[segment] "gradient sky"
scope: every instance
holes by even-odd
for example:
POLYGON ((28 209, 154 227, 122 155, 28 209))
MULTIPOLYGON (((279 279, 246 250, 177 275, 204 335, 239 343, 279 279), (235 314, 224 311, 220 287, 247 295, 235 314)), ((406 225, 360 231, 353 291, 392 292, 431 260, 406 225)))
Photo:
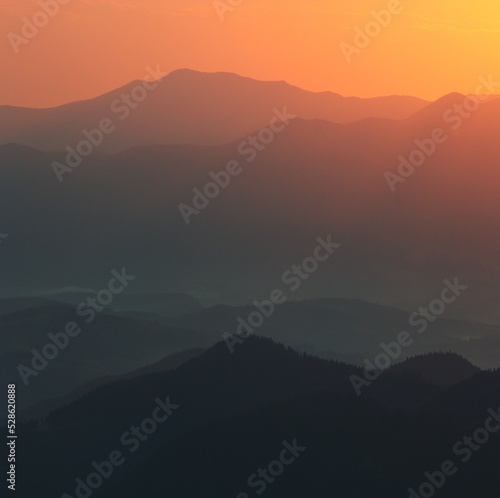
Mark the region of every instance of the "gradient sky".
POLYGON ((0 58, 2 69, 0 80, 0 104, 46 107, 95 96, 145 76, 145 67, 159 65, 165 73, 182 67, 205 71, 227 71, 264 80, 285 80, 292 84, 314 91, 330 90, 341 94, 365 97, 393 94, 408 94, 432 100, 452 91, 472 93, 477 85, 478 77, 492 75, 500 81, 500 2, 496 0, 400 0, 403 10, 364 51, 347 64, 339 46, 341 42, 353 43, 355 26, 362 28, 372 19, 370 12, 386 8, 389 0, 245 0, 221 21, 216 12, 212 0, 70 0, 28 44, 15 53, 8 38, 9 33, 21 34, 24 16, 31 18, 40 9, 39 0, 0 0, 0 58))

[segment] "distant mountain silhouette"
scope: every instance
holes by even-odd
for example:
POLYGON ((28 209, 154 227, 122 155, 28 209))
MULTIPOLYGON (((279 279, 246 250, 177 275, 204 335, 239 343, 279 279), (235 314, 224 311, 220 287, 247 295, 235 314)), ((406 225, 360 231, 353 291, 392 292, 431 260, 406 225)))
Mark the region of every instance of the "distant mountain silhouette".
POLYGON ((188 70, 177 70, 164 77, 157 89, 150 92, 144 101, 133 105, 137 107, 122 121, 123 103, 111 109, 112 104, 124 94, 129 94, 141 82, 135 81, 123 87, 91 100, 77 102, 50 109, 33 109, 4 106, 0 108, 1 145, 9 143, 24 144, 44 150, 62 150, 68 145, 75 146, 83 138, 81 130, 96 128, 104 117, 112 119, 117 128, 100 147, 100 151, 118 151, 137 145, 160 144, 182 144, 211 145, 228 143, 269 124, 274 108, 283 109, 307 119, 318 118, 340 123, 346 123, 370 117, 401 119, 407 117, 425 106, 426 102, 417 98, 395 96, 365 99, 341 96, 330 92, 314 93, 299 89, 284 82, 263 82, 228 73, 204 73, 188 70))
POLYGON ((83 319, 77 315, 75 308, 63 305, 50 305, 16 312, 0 317, 0 343, 2 367, 0 374, 0 380, 6 384, 15 381, 18 386, 17 404, 21 409, 47 399, 61 396, 91 381, 110 375, 119 375, 145 367, 171 354, 195 347, 203 347, 213 344, 219 337, 212 338, 207 334, 131 318, 118 317, 104 313, 98 314, 93 322, 86 324, 83 319), (80 334, 70 339, 67 346, 58 352, 57 357, 47 362, 47 366, 36 375, 29 375, 27 387, 17 369, 20 364, 32 369, 33 348, 40 354, 46 344, 54 344, 47 334, 59 334, 63 332, 67 323, 75 321, 81 329, 80 334))
POLYGON ((16 312, 25 309, 39 307, 39 306, 54 305, 60 304, 55 300, 36 297, 22 297, 18 298, 6 298, 4 299, 0 298, 0 315, 4 315, 16 312))
MULTIPOLYGON (((500 110, 500 99, 484 104, 455 131, 441 116, 449 102, 432 104, 429 116, 416 115, 400 121, 373 118, 347 124, 296 119, 250 164, 237 154, 238 143, 214 147, 172 146, 137 147, 108 157, 91 156, 59 185, 50 165, 53 159, 64 161, 64 154, 42 153, 15 145, 0 147, 0 197, 5 232, 15 226, 16 247, 1 245, 6 265, 0 288, 2 296, 20 295, 15 289, 37 289, 42 283, 50 289, 76 286, 98 288, 105 274, 119 262, 142 276, 133 293, 201 292, 220 302, 239 304, 267 296, 286 269, 310 254, 317 236, 330 233, 342 243, 342 249, 290 298, 349 296, 412 310, 428 303, 440 292, 443 279, 458 277, 473 290, 460 297, 460 306, 448 306, 445 313, 463 319, 500 324, 495 275, 500 244, 500 235, 489 228, 498 223, 497 166, 500 162, 498 142, 492 133, 500 110), (237 158, 244 171, 186 226, 178 207, 180 203, 193 204, 194 188, 204 189, 211 172, 223 169, 228 160, 237 158), (417 147, 414 141, 427 139, 438 126, 446 130, 448 139, 392 193, 383 174, 389 171, 397 173, 400 154, 406 157, 417 147), (32 248, 36 243, 38 258, 33 259, 32 248), (42 267, 55 267, 59 271, 45 272, 42 267), (49 230, 43 222, 53 220, 49 230)), ((468 345, 475 355, 476 343, 468 345)))
MULTIPOLYGON (((143 317, 150 313, 166 316, 173 316, 198 310, 202 308, 200 302, 190 295, 181 293, 146 293, 142 294, 117 294, 109 305, 109 308, 117 312, 133 313, 144 313, 143 317)), ((64 292, 62 293, 55 293, 50 296, 57 301, 77 305, 89 297, 90 292, 64 292)), ((142 317, 138 314, 138 318, 142 317)))

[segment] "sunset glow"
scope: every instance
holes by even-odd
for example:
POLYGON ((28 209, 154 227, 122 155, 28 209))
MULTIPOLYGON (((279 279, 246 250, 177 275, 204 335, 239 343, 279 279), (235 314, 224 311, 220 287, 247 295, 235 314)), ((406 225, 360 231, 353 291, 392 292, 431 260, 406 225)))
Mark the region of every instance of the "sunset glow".
POLYGON ((371 12, 387 9, 387 0, 330 1, 324 0, 288 0, 284 9, 280 0, 245 0, 225 13, 222 22, 211 0, 70 0, 37 36, 37 42, 19 46, 19 53, 14 52, 8 33, 21 34, 24 15, 30 20, 40 7, 37 1, 1 0, 0 30, 4 38, 0 48, 3 76, 0 81, 0 105, 44 107, 92 97, 142 77, 145 67, 160 65, 165 72, 185 67, 202 71, 227 71, 264 80, 283 80, 309 90, 334 92, 363 97, 396 94, 411 95, 431 100, 453 91, 465 93, 473 92, 479 75, 489 76, 496 67, 500 78, 500 65, 497 49, 500 45, 500 4, 495 0, 484 0, 477 4, 467 1, 401 0, 401 10, 363 52, 354 56, 351 63, 347 63, 339 44, 353 42, 356 27, 362 28, 373 19, 371 12))

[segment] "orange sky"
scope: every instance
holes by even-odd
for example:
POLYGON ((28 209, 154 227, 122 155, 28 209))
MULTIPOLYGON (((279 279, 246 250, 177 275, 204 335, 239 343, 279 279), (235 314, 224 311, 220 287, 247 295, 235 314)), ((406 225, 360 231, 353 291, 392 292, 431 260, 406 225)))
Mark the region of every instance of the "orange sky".
POLYGON ((8 33, 20 35, 24 16, 31 19, 40 8, 40 0, 0 0, 0 58, 2 74, 0 78, 0 104, 46 107, 95 96, 144 76, 146 67, 159 65, 166 72, 185 67, 205 71, 227 71, 266 80, 285 80, 292 84, 315 91, 330 90, 344 95, 373 96, 392 94, 408 94, 432 100, 452 91, 473 92, 479 76, 492 75, 500 81, 500 2, 496 0, 401 0, 402 12, 359 54, 354 54, 351 64, 347 62, 340 48, 342 42, 353 43, 355 26, 362 28, 372 19, 370 11, 386 9, 390 0, 244 0, 220 21, 211 0, 58 0, 67 3, 27 44, 18 45, 18 54, 14 50, 8 33))

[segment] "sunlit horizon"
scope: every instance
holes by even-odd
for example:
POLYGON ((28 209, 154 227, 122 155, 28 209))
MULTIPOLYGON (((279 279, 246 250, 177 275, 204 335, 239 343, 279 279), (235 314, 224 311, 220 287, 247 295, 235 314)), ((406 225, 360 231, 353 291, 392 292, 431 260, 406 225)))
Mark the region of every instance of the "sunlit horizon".
POLYGON ((0 48, 5 77, 0 81, 0 105, 35 107, 50 107, 98 96, 142 77, 145 67, 159 65, 167 73, 183 68, 206 72, 227 72, 264 81, 286 81, 290 84, 313 92, 330 91, 344 96, 371 97, 394 95, 408 95, 432 101, 452 92, 473 94, 479 76, 500 80, 500 67, 493 49, 500 43, 500 5, 488 0, 476 6, 464 1, 435 3, 428 0, 416 2, 392 0, 398 7, 387 26, 348 62, 340 44, 353 44, 357 28, 363 30, 374 18, 374 14, 387 9, 391 1, 360 0, 355 7, 345 1, 336 2, 335 7, 325 0, 314 0, 305 5, 297 0, 291 0, 284 10, 278 1, 261 0, 245 1, 230 10, 218 12, 211 0, 172 0, 166 5, 158 0, 71 0, 52 18, 36 37, 36 43, 19 44, 17 54, 9 37, 10 33, 21 35, 25 17, 30 21, 41 7, 36 0, 20 3, 14 0, 4 0, 0 6, 0 30, 5 38, 0 48))

